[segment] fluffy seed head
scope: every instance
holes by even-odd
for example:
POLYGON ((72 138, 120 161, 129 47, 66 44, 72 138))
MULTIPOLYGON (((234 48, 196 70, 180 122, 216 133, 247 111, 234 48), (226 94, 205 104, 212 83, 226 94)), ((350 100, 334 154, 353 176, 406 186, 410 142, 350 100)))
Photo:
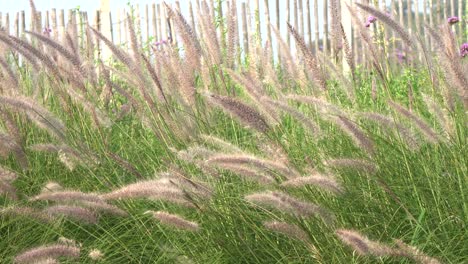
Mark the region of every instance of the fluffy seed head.
POLYGON ((299 177, 292 179, 286 181, 281 184, 282 186, 291 187, 303 187, 307 185, 314 185, 336 194, 339 194, 343 192, 343 188, 342 187, 336 180, 329 176, 320 175, 318 174, 317 174, 305 177, 299 177))
POLYGON ((353 248, 357 253, 361 255, 365 255, 384 256, 395 255, 395 250, 385 245, 370 240, 365 236, 356 231, 343 229, 340 229, 335 232, 342 242, 353 248))
POLYGON ((55 259, 59 257, 66 257, 74 259, 79 257, 80 253, 80 248, 76 247, 68 246, 60 244, 54 244, 56 245, 41 246, 34 248, 28 250, 22 253, 15 257, 15 263, 36 263, 39 261, 50 259, 55 259))
POLYGON ((97 215, 92 211, 88 209, 82 207, 70 205, 56 205, 48 207, 43 211, 47 214, 54 217, 59 216, 65 216, 77 221, 81 221, 85 223, 92 224, 96 224, 98 221, 97 215))
POLYGON ((297 216, 304 217, 308 217, 314 215, 321 217, 327 224, 333 221, 333 216, 327 211, 319 206, 312 203, 307 202, 299 200, 293 197, 281 192, 270 192, 256 193, 246 196, 245 199, 252 202, 267 206, 272 207, 280 211, 284 211, 297 216))
POLYGON ((397 247, 397 249, 400 255, 413 259, 415 262, 423 264, 440 264, 442 263, 438 260, 429 256, 428 256, 416 248, 409 245, 398 239, 395 239, 394 241, 397 247))
POLYGON ((96 249, 92 249, 88 255, 91 260, 96 261, 100 260, 102 259, 104 255, 103 254, 100 250, 96 249))
POLYGON ((175 214, 171 214, 163 211, 151 212, 153 211, 149 211, 145 213, 150 213, 157 219, 162 223, 169 226, 176 227, 176 228, 188 231, 197 231, 199 230, 199 226, 196 222, 189 221, 180 216, 175 214))
POLYGON ((324 164, 329 167, 338 168, 349 168, 365 172, 372 174, 377 172, 378 168, 375 164, 369 161, 362 159, 361 159, 360 159, 338 158, 340 159, 331 159, 324 161, 324 164))
POLYGON ((268 229, 272 231, 280 233, 289 237, 293 239, 296 239, 301 241, 307 244, 311 243, 307 233, 298 226, 293 224, 285 223, 287 222, 272 221, 268 221, 263 223, 264 226, 268 229))

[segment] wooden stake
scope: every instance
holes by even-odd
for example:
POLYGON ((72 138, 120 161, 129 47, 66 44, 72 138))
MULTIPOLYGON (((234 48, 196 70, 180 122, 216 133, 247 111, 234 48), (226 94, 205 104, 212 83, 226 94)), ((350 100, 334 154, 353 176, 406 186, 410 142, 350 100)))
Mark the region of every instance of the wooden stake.
POLYGON ((257 41, 261 46, 262 41, 261 32, 260 17, 259 4, 259 0, 255 0, 254 3, 255 3, 254 10, 255 23, 256 29, 257 41))
POLYGON ((310 5, 310 0, 307 0, 306 3, 306 9, 307 25, 307 29, 308 45, 310 45, 311 48, 312 46, 312 33, 311 22, 310 5))
POLYGON ((408 1, 407 13, 408 13, 407 17, 408 21, 408 29, 410 33, 413 31, 412 28, 413 24, 412 13, 412 1, 408 1))
POLYGON ((419 0, 415 0, 415 19, 416 27, 415 31, 416 29, 416 34, 419 35, 421 34, 420 20, 419 9, 419 0))
POLYGON ((23 10, 20 15, 21 15, 20 20, 21 20, 20 24, 21 22, 21 35, 24 34, 24 33, 26 29, 25 15, 25 11, 23 10))
POLYGON ((270 15, 269 4, 269 0, 264 0, 265 10, 266 27, 267 29, 267 41, 271 52, 272 50, 272 42, 271 33, 271 29, 270 25, 271 25, 270 15))
POLYGON ((6 34, 10 34, 10 24, 9 13, 6 13, 5 16, 5 28, 6 34))
POLYGON ((59 30, 58 39, 60 39, 63 43, 65 39, 65 20, 64 9, 60 9, 59 13, 58 24, 58 32, 59 30))
POLYGON ((14 31, 14 35, 17 37, 19 37, 19 12, 16 12, 15 17, 13 28, 15 29, 13 29, 14 31))
POLYGON ((328 0, 324 0, 323 11, 323 18, 324 20, 323 25, 324 29, 323 42, 323 50, 325 54, 328 54, 328 0))
MULTIPOLYGON (((280 31, 281 33, 280 28, 280 9, 279 4, 280 6, 280 1, 278 0, 276 0, 276 27, 279 33, 280 31)), ((278 59, 278 63, 281 59, 279 53, 280 45, 278 40, 277 42, 277 47, 278 59)))
POLYGON ((314 0, 314 18, 315 36, 315 50, 317 55, 320 49, 319 44, 319 37, 320 39, 319 32, 319 26, 318 9, 318 1, 316 0, 314 0))
POLYGON ((249 54, 249 48, 248 29, 247 21, 246 8, 246 3, 244 2, 242 2, 241 10, 242 16, 242 22, 243 40, 243 46, 244 54, 247 55, 249 54))
POLYGON ((117 10, 116 19, 116 28, 115 32, 116 36, 115 41, 117 42, 116 44, 120 45, 122 42, 122 27, 121 22, 122 24, 121 17, 121 10, 119 9, 117 10))
POLYGON ((58 36, 57 19, 57 12, 56 8, 53 8, 51 11, 51 28, 53 36, 53 38, 56 42, 58 40, 58 36))
POLYGON ((147 3, 145 6, 145 26, 146 32, 145 36, 146 36, 145 42, 148 42, 150 38, 149 39, 150 33, 150 26, 149 11, 149 7, 147 3))
POLYGON ((301 32, 299 30, 298 11, 298 0, 294 0, 293 7, 294 11, 293 9, 294 15, 294 28, 297 32, 301 32))
POLYGON ((303 4, 303 0, 299 0, 298 6, 299 18, 299 28, 301 36, 305 39, 305 35, 304 20, 303 4))
MULTIPOLYGON (((286 0, 286 13, 287 23, 290 24, 291 24, 290 13, 290 0, 286 0)), ((290 47, 290 34, 287 30, 286 32, 286 40, 289 47, 290 47)))

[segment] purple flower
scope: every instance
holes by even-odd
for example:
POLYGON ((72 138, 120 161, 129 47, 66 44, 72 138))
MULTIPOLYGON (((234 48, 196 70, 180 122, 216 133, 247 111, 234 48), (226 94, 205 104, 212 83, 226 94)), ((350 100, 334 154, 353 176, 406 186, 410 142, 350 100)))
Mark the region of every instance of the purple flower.
POLYGON ((401 51, 397 51, 396 54, 397 58, 399 63, 402 63, 406 61, 406 57, 405 53, 401 51))
POLYGON ((371 16, 368 17, 366 23, 365 22, 365 27, 370 27, 370 23, 371 24, 377 21, 377 18, 376 17, 371 15, 371 16))
POLYGON ((368 23, 373 23, 377 21, 377 18, 371 15, 371 16, 368 17, 367 20, 368 23))
POLYGON ((169 42, 166 40, 161 40, 154 43, 155 46, 159 46, 167 44, 169 42))
POLYGON ((47 27, 45 27, 43 31, 43 34, 49 37, 50 37, 50 33, 52 32, 52 29, 47 27))
POLYGON ((460 21, 459 17, 455 16, 448 18, 447 21, 450 25, 453 25, 459 22, 460 21))
POLYGON ((467 56, 468 54, 468 43, 463 43, 460 48, 460 56, 463 57, 467 56))

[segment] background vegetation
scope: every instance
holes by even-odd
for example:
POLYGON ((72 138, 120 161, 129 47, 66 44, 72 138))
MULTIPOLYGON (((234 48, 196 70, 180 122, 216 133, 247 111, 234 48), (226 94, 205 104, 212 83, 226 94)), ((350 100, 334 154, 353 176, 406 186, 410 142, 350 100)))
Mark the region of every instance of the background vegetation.
MULTIPOLYGON (((115 45, 90 26, 86 30, 88 45, 80 50, 75 30, 70 28, 63 42, 54 41, 38 28, 27 33, 28 38, 19 38, 0 32, 1 69, 0 90, 0 204, 0 259, 5 263, 195 263, 462 263, 468 255, 467 216, 467 123, 466 114, 468 71, 463 48, 447 23, 429 31, 436 44, 436 52, 428 51, 428 46, 375 8, 361 5, 350 10, 356 18, 356 27, 367 50, 367 66, 356 65, 337 15, 333 25, 334 50, 343 50, 344 56, 329 57, 311 51, 296 30, 289 24, 289 31, 299 54, 291 55, 289 47, 280 49, 277 54, 259 44, 247 55, 238 48, 235 16, 226 16, 225 31, 218 36, 214 17, 198 15, 204 39, 197 36, 180 13, 168 7, 181 41, 179 47, 170 43, 139 43, 133 24, 129 23, 132 50, 126 51, 115 45), (364 11, 375 16, 382 33, 390 27, 402 38, 398 43, 409 50, 404 60, 397 60, 383 45, 361 22, 368 16, 364 11), (111 48, 113 60, 104 64, 95 54, 98 41, 111 48), (351 71, 343 73, 339 67, 345 59, 351 71)), ((202 1, 203 14, 211 14, 206 3, 202 1)))

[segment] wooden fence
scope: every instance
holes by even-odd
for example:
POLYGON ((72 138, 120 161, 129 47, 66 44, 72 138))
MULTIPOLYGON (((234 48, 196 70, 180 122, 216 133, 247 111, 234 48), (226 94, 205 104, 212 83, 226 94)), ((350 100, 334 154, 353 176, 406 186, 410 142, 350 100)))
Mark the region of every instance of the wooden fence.
MULTIPOLYGON (((247 52, 251 49, 254 41, 260 41, 264 44, 268 43, 274 50, 279 48, 272 34, 271 28, 267 26, 272 20, 289 45, 291 40, 286 27, 286 21, 294 26, 314 51, 320 49, 326 54, 333 54, 333 39, 330 35, 332 15, 330 6, 331 0, 248 0, 244 1, 226 0, 222 1, 210 0, 187 1, 188 8, 183 14, 196 33, 200 34, 200 26, 196 14, 202 14, 201 7, 201 2, 206 1, 213 16, 222 17, 231 5, 236 5, 236 16, 239 23, 239 44, 241 49, 247 52), (281 10, 281 6, 285 6, 285 10, 281 10)), ((131 9, 120 9, 115 12, 111 12, 109 6, 109 0, 101 0, 101 7, 90 16, 87 12, 80 12, 76 10, 39 10, 40 28, 44 29, 44 33, 58 40, 64 37, 64 33, 70 25, 75 26, 81 34, 77 36, 83 36, 84 25, 89 24, 99 30, 116 44, 125 46, 129 41, 129 35, 127 31, 128 13, 133 17, 141 43, 162 41, 176 35, 164 4, 160 0, 144 6, 136 5, 131 9)), ((467 17, 468 10, 466 1, 456 0, 337 0, 344 27, 354 52, 357 62, 364 61, 362 57, 365 53, 351 26, 351 20, 344 4, 360 3, 372 5, 385 11, 410 30, 412 34, 417 33, 429 43, 430 41, 423 25, 435 26, 446 22, 447 18, 452 16, 467 17)), ((24 31, 35 26, 31 23, 26 26, 26 11, 21 11, 14 13, 0 13, 0 26, 12 35, 23 36, 24 31)), ((393 32, 385 30, 385 38, 394 48, 398 48, 392 40, 398 37, 393 32)), ((466 35, 466 22, 462 22, 454 27, 458 35, 466 35)), ((172 6, 180 10, 180 1, 173 1, 172 6)), ((218 34, 224 31, 222 22, 218 28, 218 34)), ((108 51, 102 50, 103 57, 111 56, 108 51)), ((378 30, 376 26, 372 25, 369 30, 373 31, 378 30)))

